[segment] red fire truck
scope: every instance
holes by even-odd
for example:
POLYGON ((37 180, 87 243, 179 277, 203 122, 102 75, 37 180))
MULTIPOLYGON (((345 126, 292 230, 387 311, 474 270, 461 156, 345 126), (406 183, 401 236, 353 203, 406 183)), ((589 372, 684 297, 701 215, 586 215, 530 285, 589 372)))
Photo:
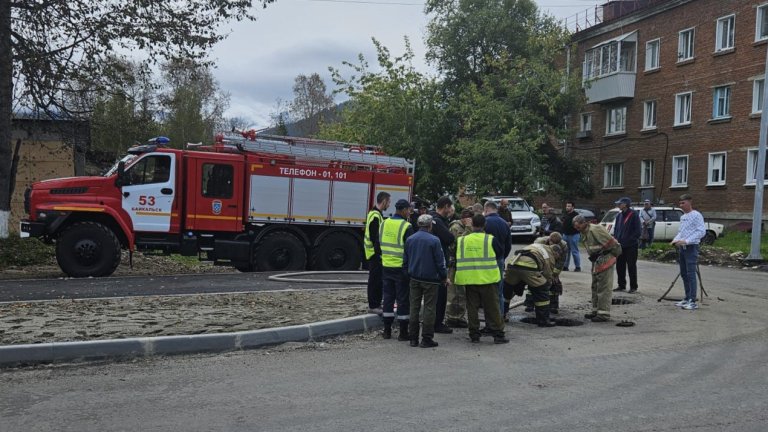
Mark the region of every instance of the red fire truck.
POLYGON ((350 270, 359 268, 362 258, 362 236, 367 212, 381 190, 390 193, 393 201, 411 198, 414 170, 414 161, 384 155, 376 148, 329 141, 255 134, 251 131, 218 135, 213 145, 179 150, 166 147, 167 138, 152 139, 147 144, 131 148, 128 155, 103 176, 54 179, 35 183, 25 191, 25 208, 29 217, 21 222, 22 237, 38 237, 55 244, 57 261, 63 271, 71 277, 105 276, 112 274, 120 262, 121 249, 158 251, 198 257, 220 264, 231 264, 241 271, 313 270, 350 270))

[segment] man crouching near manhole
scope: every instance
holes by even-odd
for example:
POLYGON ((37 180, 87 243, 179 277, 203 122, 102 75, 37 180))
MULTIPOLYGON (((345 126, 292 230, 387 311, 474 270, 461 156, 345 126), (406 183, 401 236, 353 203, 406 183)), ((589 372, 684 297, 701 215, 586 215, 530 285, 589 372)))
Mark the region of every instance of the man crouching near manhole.
POLYGON ((467 306, 468 329, 471 342, 478 343, 481 337, 479 322, 478 309, 482 305, 484 312, 486 324, 494 338, 494 343, 499 344, 509 343, 509 339, 505 338, 504 325, 500 311, 498 285, 501 280, 501 276, 492 243, 494 237, 484 232, 486 219, 482 214, 475 214, 472 218, 472 233, 458 238, 456 248, 456 265, 455 284, 465 286, 467 306))
POLYGON ((513 291, 521 295, 526 284, 530 290, 536 317, 536 322, 539 327, 551 327, 556 325, 550 322, 550 289, 555 279, 555 268, 564 251, 559 244, 550 245, 539 243, 535 243, 509 254, 505 263, 505 283, 512 287, 513 291))
POLYGON ((589 223, 580 215, 573 218, 573 227, 581 233, 581 241, 585 247, 592 263, 592 283, 591 287, 592 297, 592 312, 584 316, 594 322, 606 322, 610 320, 610 309, 612 297, 613 274, 617 256, 621 254, 622 249, 618 241, 602 226, 589 223))
POLYGON ((416 347, 429 348, 438 346, 438 343, 433 340, 435 327, 437 291, 440 284, 447 283, 447 270, 443 250, 439 239, 431 233, 433 222, 433 216, 425 214, 418 217, 417 222, 419 231, 407 239, 403 259, 403 266, 410 278, 410 318, 409 325, 410 347, 416 347), (419 323, 421 317, 422 322, 422 341, 419 345, 419 323), (424 303, 422 308, 422 298, 424 303))

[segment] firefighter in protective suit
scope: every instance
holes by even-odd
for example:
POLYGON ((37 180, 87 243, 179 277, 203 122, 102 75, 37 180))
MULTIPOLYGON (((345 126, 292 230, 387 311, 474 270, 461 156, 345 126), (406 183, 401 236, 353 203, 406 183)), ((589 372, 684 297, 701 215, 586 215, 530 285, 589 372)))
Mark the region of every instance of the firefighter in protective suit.
POLYGON ((534 243, 512 253, 508 257, 505 263, 505 282, 510 286, 516 294, 521 295, 526 285, 530 291, 533 299, 537 323, 539 327, 551 327, 555 325, 550 322, 550 288, 555 277, 554 270, 557 260, 564 253, 560 245, 549 245, 534 243))
POLYGON ((547 245, 559 245, 562 252, 556 260, 553 275, 552 285, 550 288, 550 314, 559 314, 559 298, 563 293, 563 287, 559 277, 565 263, 565 257, 569 255, 567 243, 562 239, 562 235, 558 232, 552 232, 549 236, 541 237, 535 240, 535 243, 547 245))

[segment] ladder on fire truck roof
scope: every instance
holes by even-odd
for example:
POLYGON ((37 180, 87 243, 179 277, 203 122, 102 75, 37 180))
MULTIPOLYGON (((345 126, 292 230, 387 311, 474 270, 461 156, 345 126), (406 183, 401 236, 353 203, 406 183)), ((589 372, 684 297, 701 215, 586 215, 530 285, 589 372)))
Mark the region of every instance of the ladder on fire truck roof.
POLYGON ((401 157, 388 156, 374 153, 375 148, 340 142, 320 140, 305 138, 270 135, 260 135, 242 136, 247 134, 226 133, 222 135, 224 144, 233 144, 243 151, 261 152, 285 155, 316 160, 327 160, 401 168, 405 169, 407 173, 412 174, 415 166, 415 162, 401 157))

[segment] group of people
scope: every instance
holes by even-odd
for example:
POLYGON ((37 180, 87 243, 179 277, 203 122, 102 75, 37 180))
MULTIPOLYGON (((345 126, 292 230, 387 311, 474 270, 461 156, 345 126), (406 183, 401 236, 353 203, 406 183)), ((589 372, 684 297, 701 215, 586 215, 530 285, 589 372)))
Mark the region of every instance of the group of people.
MULTIPOLYGON (((626 273, 629 272, 629 292, 637 292, 637 254, 643 240, 650 241, 644 231, 655 222, 655 212, 648 211, 650 201, 642 215, 632 209, 629 197, 617 200, 621 213, 617 216, 613 236, 601 225, 591 224, 575 210, 573 201, 566 202, 566 211, 561 222, 547 204, 542 205, 542 236, 533 243, 513 252, 508 221, 502 216, 504 208, 491 201, 463 210, 458 219, 451 221, 455 211, 452 200, 446 196, 437 201, 435 211, 419 211, 414 218, 413 205, 406 200, 397 200, 393 217, 384 219, 383 214, 390 206, 391 195, 381 191, 376 198, 376 204, 367 216, 364 238, 365 254, 369 269, 368 292, 369 312, 381 315, 384 322, 383 338, 390 339, 395 321, 399 324, 398 341, 409 341, 411 346, 428 348, 439 345, 434 339, 435 333, 452 333, 454 328, 467 328, 471 342, 479 342, 482 336, 492 336, 495 344, 507 343, 504 323, 513 295, 523 296, 527 286, 526 311, 535 312, 535 323, 542 327, 552 327, 550 316, 559 312, 559 297, 562 293, 561 271, 568 271, 570 258, 574 261, 574 271, 581 271, 579 243, 585 248, 592 266, 592 311, 584 316, 594 322, 609 322, 612 292, 626 289, 626 273), (486 325, 481 329, 478 312, 482 307, 486 325), (618 275, 618 287, 612 290, 614 267, 618 275)), ((681 219, 681 231, 671 243, 679 250, 681 275, 685 285, 686 299, 677 305, 690 310, 696 309, 696 263, 699 239, 704 235, 704 223, 700 213, 692 209, 692 198, 688 194, 681 196, 679 203, 685 214, 681 219)))

